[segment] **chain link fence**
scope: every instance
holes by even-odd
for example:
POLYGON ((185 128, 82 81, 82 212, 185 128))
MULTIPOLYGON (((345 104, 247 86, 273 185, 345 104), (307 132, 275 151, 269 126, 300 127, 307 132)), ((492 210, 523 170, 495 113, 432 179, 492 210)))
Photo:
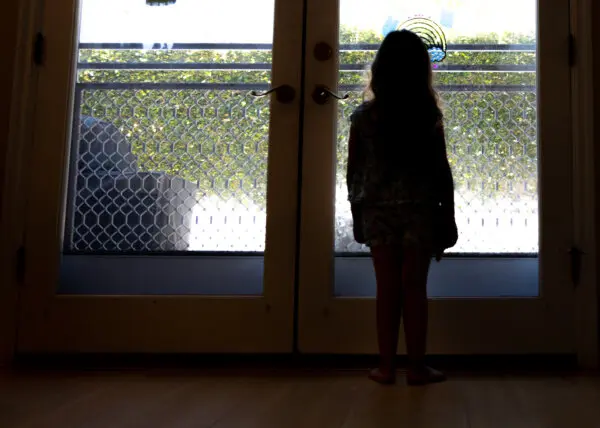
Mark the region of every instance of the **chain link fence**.
POLYGON ((206 89, 202 87, 165 89, 132 85, 122 88, 117 84, 108 84, 110 88, 79 85, 78 92, 81 109, 73 135, 78 147, 76 168, 72 168, 75 191, 71 198, 71 219, 68 231, 68 250, 79 252, 100 251, 137 252, 203 250, 220 251, 262 251, 264 247, 269 114, 269 99, 249 97, 247 88, 236 90, 229 87, 206 89))
MULTIPOLYGON (((444 113, 448 153, 455 181, 455 204, 457 225, 459 229, 459 242, 448 252, 461 253, 538 253, 537 141, 535 88, 485 88, 464 88, 460 91, 442 90, 440 96, 444 113)), ((354 92, 347 103, 341 104, 338 113, 336 212, 336 252, 365 252, 369 249, 353 240, 351 212, 346 197, 345 177, 351 112, 360 102, 361 93, 354 92)))
MULTIPOLYGON (((269 99, 249 97, 249 91, 268 89, 270 63, 249 63, 246 55, 244 63, 188 64, 184 67, 171 63, 142 63, 138 52, 134 66, 106 53, 103 63, 80 64, 80 77, 76 90, 65 250, 74 253, 101 252, 136 253, 174 251, 204 251, 259 252, 264 250, 266 218, 266 184, 268 157, 269 99), (237 76, 226 81, 207 69, 227 69, 227 76, 237 76), (170 74, 181 68, 187 70, 180 77, 170 74), (192 81, 184 84, 178 80, 191 76, 192 81)), ((536 104, 535 86, 495 84, 445 85, 439 88, 444 107, 449 154, 456 181, 456 206, 460 237, 456 252, 489 253, 537 253, 538 238, 536 104)), ((349 115, 361 100, 360 84, 349 84, 340 89, 351 92, 351 98, 339 106, 337 150, 337 185, 335 231, 337 252, 360 252, 366 249, 353 242, 350 212, 345 193, 345 169, 349 115)), ((360 63, 341 67, 357 73, 364 68, 360 63)), ((475 66, 467 73, 479 73, 475 66)), ((186 58, 179 52, 177 62, 186 58)), ((270 61, 262 50, 263 61, 270 61)), ((112 52, 101 45, 102 52, 112 52)))

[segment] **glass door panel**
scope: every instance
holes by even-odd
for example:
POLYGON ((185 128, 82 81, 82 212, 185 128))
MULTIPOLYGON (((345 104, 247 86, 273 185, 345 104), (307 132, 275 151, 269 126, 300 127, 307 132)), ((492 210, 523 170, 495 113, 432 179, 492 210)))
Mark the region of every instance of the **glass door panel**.
POLYGON ((340 65, 339 88, 352 96, 338 108, 336 191, 335 294, 342 296, 375 296, 375 283, 370 260, 358 257, 369 250, 353 241, 350 207, 346 200, 345 176, 350 113, 361 103, 365 85, 365 70, 373 58, 384 33, 414 16, 423 15, 442 25, 449 43, 445 62, 434 65, 434 79, 444 113, 449 156, 455 179, 457 223, 460 233, 459 242, 448 253, 451 257, 443 264, 433 266, 429 283, 429 296, 434 297, 538 297, 538 185, 537 102, 537 35, 536 2, 488 2, 484 11, 472 2, 426 2, 417 6, 380 0, 371 4, 372 13, 366 18, 359 13, 361 0, 347 0, 340 3, 340 65), (476 279, 483 275, 494 279, 483 282, 476 279))
POLYGON ((274 1, 240 5, 237 0, 217 4, 180 1, 169 7, 149 7, 143 2, 103 2, 87 0, 82 2, 72 134, 69 191, 60 292, 70 294, 226 294, 261 295, 263 291, 263 254, 265 247, 267 178, 270 108, 269 98, 251 96, 251 91, 268 91, 271 80, 274 1), (189 258, 190 253, 205 253, 200 257, 189 258), (98 25, 112 20, 113 26, 98 25), (240 14, 229 14, 234 6, 240 14))

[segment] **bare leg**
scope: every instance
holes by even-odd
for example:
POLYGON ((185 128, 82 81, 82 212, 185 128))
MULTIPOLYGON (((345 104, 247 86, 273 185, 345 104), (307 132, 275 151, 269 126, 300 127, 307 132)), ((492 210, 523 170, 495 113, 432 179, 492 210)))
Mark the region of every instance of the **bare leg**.
POLYGON ((409 247, 404 250, 403 255, 402 278, 402 297, 404 313, 404 327, 409 364, 408 379, 408 384, 422 384, 443 381, 444 375, 430 368, 425 365, 428 319, 427 280, 431 257, 431 252, 415 247, 409 247))
POLYGON ((377 246, 372 248, 372 255, 376 276, 377 287, 376 306, 377 334, 380 357, 380 368, 371 371, 370 378, 378 383, 387 384, 395 383, 395 366, 402 306, 401 278, 402 272, 400 254, 393 246, 377 246))

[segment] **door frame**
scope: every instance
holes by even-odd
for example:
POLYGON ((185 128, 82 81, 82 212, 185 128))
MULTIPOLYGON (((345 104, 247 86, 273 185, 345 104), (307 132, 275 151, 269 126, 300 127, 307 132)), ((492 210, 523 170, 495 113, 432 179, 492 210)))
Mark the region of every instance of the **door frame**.
POLYGON ((21 191, 21 184, 27 180, 26 166, 32 150, 31 143, 31 125, 33 118, 33 98, 36 88, 37 70, 32 61, 33 46, 31 42, 39 27, 38 16, 40 8, 40 0, 22 0, 13 3, 14 9, 5 12, 2 18, 5 22, 10 21, 14 22, 13 47, 15 53, 7 76, 10 96, 6 101, 8 118, 8 133, 6 137, 5 176, 0 177, 2 200, 0 204, 0 236, 4 237, 0 242, 0 315, 0 367, 11 362, 16 353, 15 341, 18 329, 19 301, 21 286, 16 270, 18 252, 23 243, 24 231, 24 214, 26 195, 21 191))
MULTIPOLYGON (((18 4, 17 54, 13 76, 12 93, 22 96, 12 96, 10 106, 10 128, 8 140, 13 143, 8 146, 6 157, 7 173, 0 184, 4 185, 0 235, 11 238, 0 240, 0 276, 0 313, 5 314, 0 321, 3 325, 0 341, 0 362, 10 362, 18 353, 13 343, 18 328, 17 315, 18 311, 17 294, 21 294, 22 288, 15 275, 16 253, 22 243, 23 221, 22 208, 26 201, 26 195, 19 191, 21 180, 27 178, 26 169, 21 166, 31 155, 30 138, 26 130, 30 129, 31 119, 27 114, 31 106, 26 94, 33 91, 35 79, 31 56, 31 41, 37 30, 35 17, 40 8, 38 0, 20 0, 18 4)), ((584 193, 588 206, 579 211, 577 217, 585 229, 582 234, 586 239, 586 256, 584 260, 581 282, 576 291, 575 302, 577 317, 575 328, 577 335, 576 348, 580 363, 584 368, 597 368, 599 364, 598 303, 599 294, 596 269, 598 256, 596 248, 597 238, 595 200, 595 182, 600 174, 600 167, 596 167, 595 159, 600 159, 594 150, 595 134, 594 122, 600 123, 600 97, 591 98, 584 95, 593 92, 600 92, 593 84, 595 70, 593 62, 600 58, 600 45, 592 45, 592 39, 600 40, 600 26, 593 26, 594 18, 600 17, 600 7, 593 7, 592 0, 572 0, 572 15, 582 24, 575 29, 580 54, 576 79, 580 79, 579 89, 574 92, 575 102, 583 112, 587 112, 583 135, 575 139, 576 144, 582 148, 585 155, 579 158, 583 163, 579 179, 586 176, 584 193), (595 177, 594 182, 588 177, 595 177)), ((17 18, 4 14, 5 19, 17 18)))
POLYGON ((598 247, 597 202, 597 186, 600 169, 598 146, 600 135, 600 119, 600 98, 594 99, 594 92, 598 93, 598 88, 594 89, 600 83, 600 70, 594 67, 594 61, 600 60, 600 45, 593 40, 600 41, 600 25, 594 25, 600 17, 600 7, 594 5, 594 0, 571 0, 571 21, 572 33, 575 39, 575 66, 572 70, 572 93, 574 157, 574 177, 575 245, 584 251, 580 282, 575 291, 575 340, 579 365, 584 368, 595 369, 600 368, 600 284, 598 274, 598 247))

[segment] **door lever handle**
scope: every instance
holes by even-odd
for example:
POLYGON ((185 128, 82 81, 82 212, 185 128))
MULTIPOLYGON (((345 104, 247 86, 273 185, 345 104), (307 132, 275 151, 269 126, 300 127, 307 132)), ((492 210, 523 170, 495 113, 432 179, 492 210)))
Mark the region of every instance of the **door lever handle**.
POLYGON ((349 94, 340 95, 330 90, 327 86, 323 85, 316 85, 312 95, 314 102, 320 105, 324 105, 329 98, 333 98, 337 100, 345 100, 349 98, 349 94))
POLYGON ((254 97, 262 97, 267 96, 274 93, 277 101, 283 104, 290 104, 295 98, 296 92, 294 88, 289 85, 284 84, 270 89, 265 92, 259 93, 256 91, 251 91, 250 95, 254 97))

